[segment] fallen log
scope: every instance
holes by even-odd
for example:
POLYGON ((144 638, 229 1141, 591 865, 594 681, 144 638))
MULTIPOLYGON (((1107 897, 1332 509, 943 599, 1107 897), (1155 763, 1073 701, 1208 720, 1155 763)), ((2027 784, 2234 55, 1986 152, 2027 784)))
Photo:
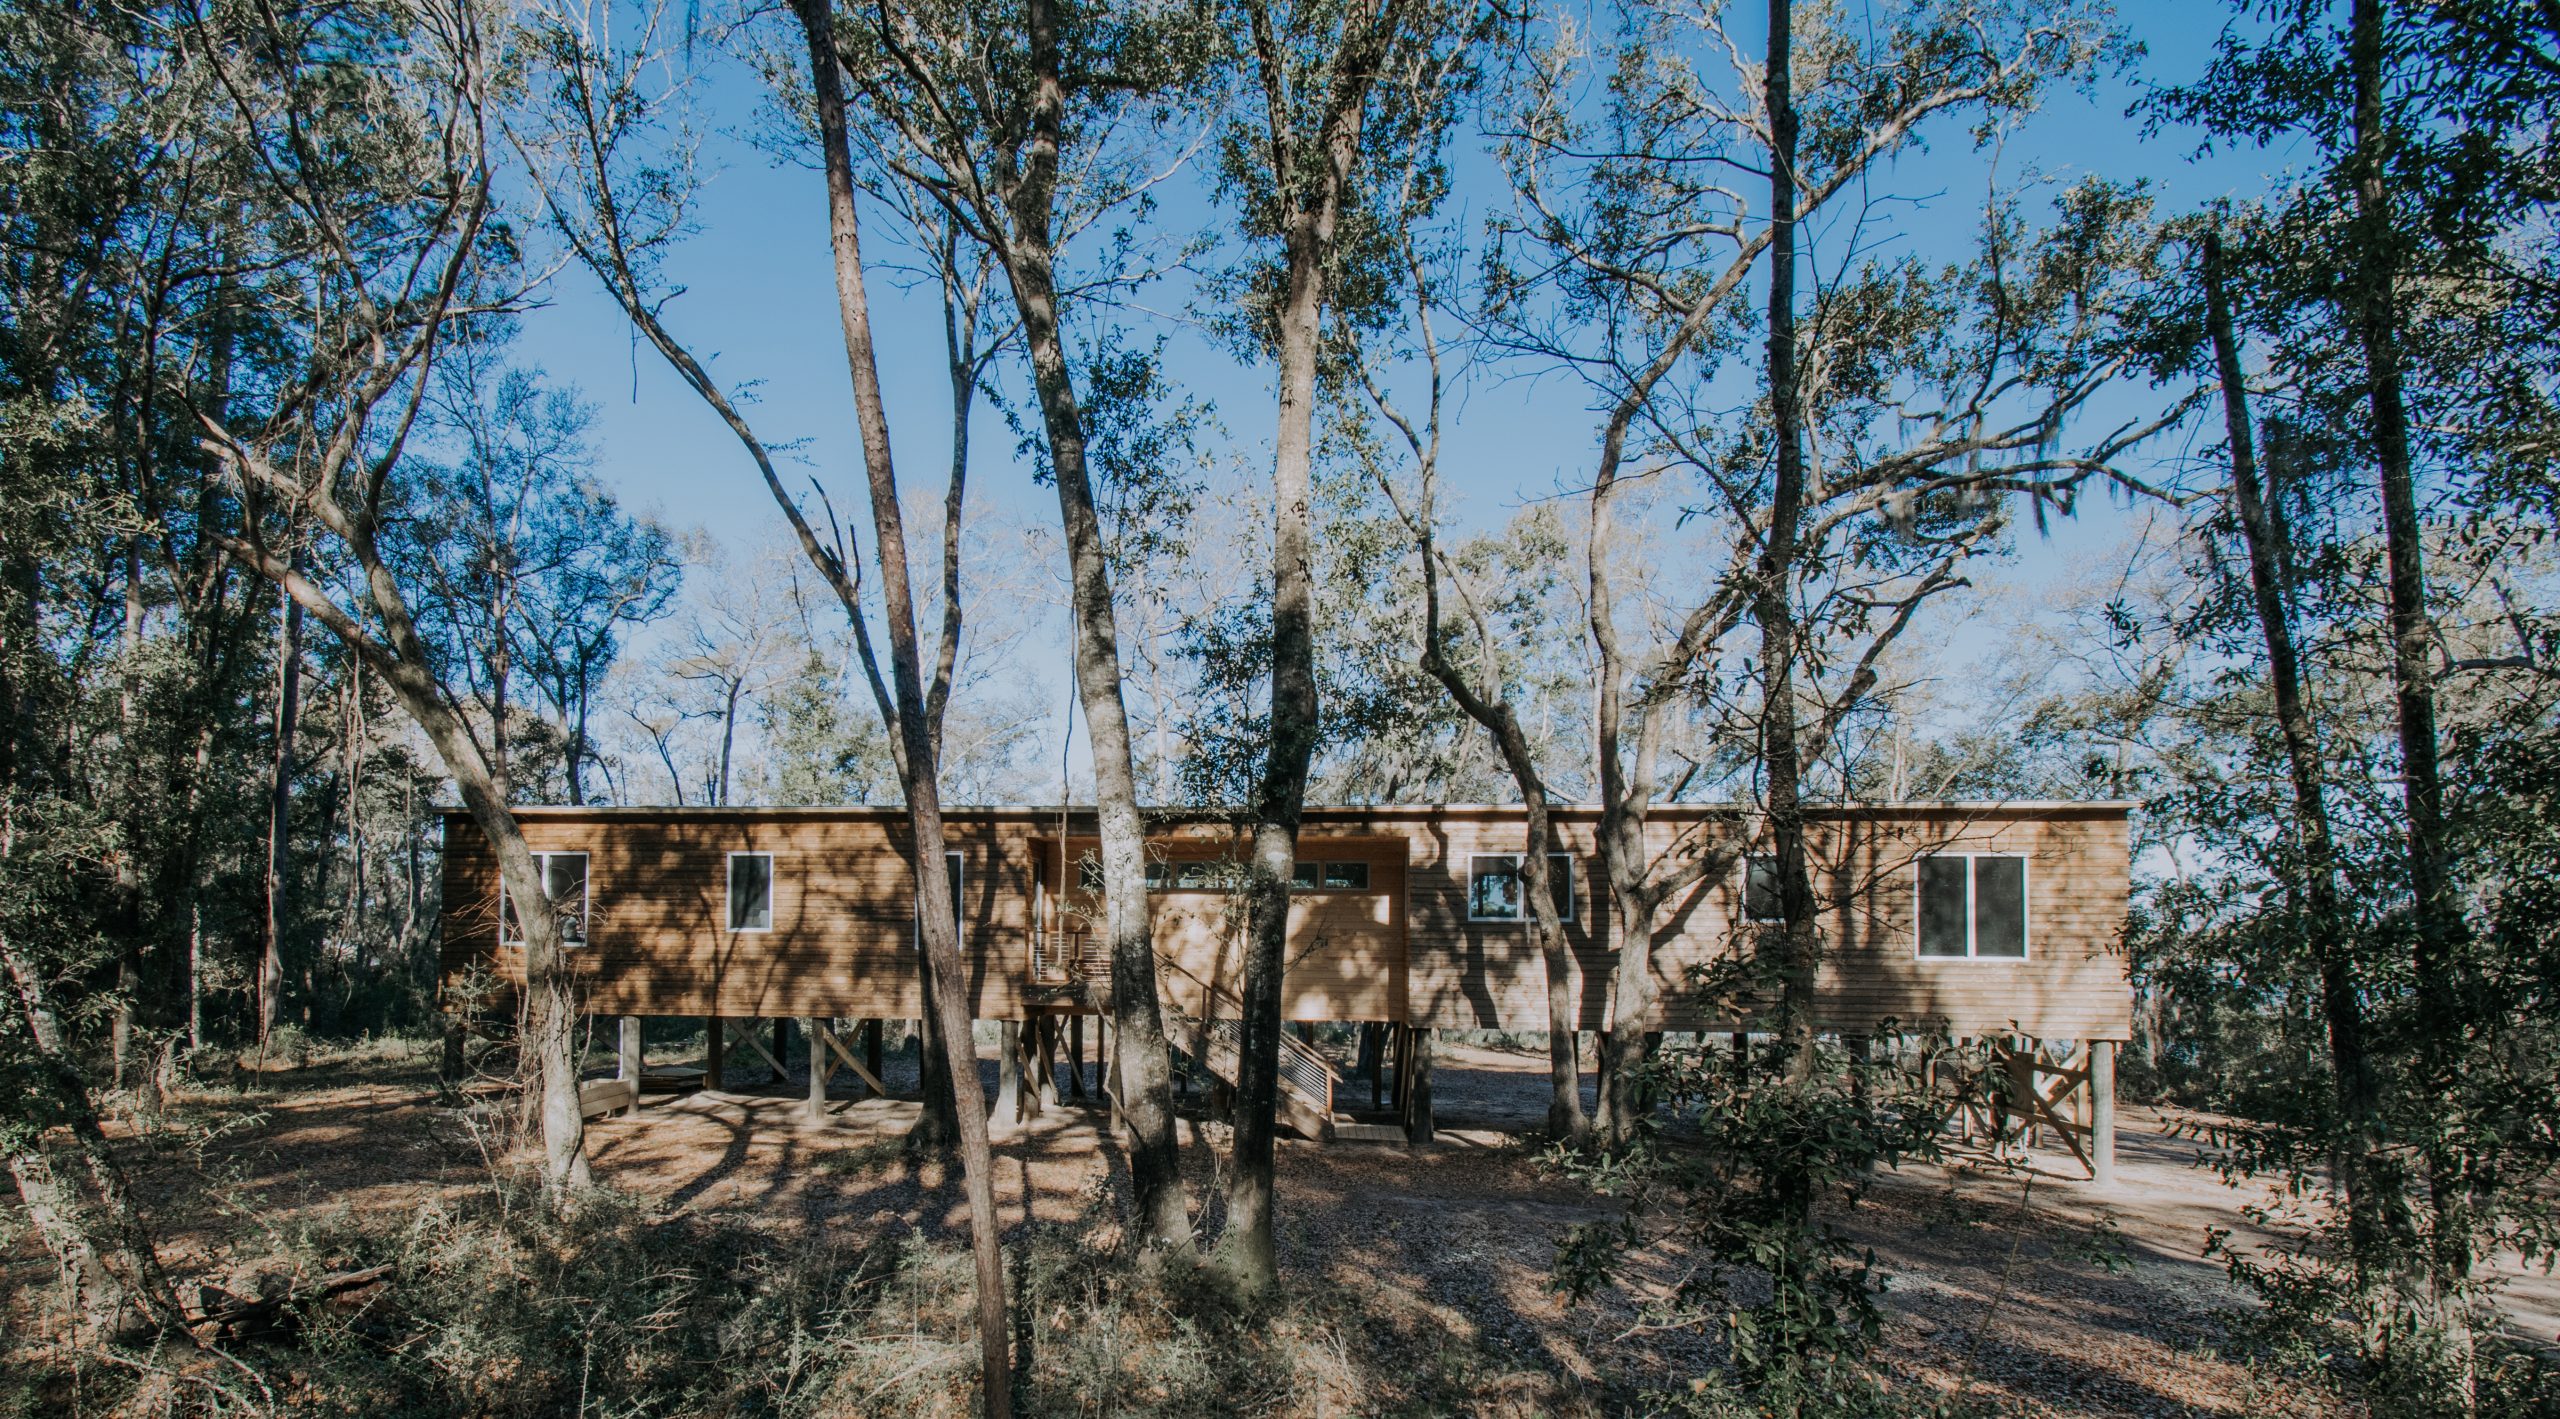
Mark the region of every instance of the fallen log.
POLYGON ((291 1283, 269 1295, 253 1298, 238 1297, 213 1287, 200 1288, 198 1312, 185 1318, 190 1328, 213 1326, 224 1340, 254 1339, 294 1329, 299 1319, 293 1313, 297 1307, 375 1285, 391 1276, 396 1268, 387 1264, 368 1268, 331 1274, 307 1282, 291 1283))

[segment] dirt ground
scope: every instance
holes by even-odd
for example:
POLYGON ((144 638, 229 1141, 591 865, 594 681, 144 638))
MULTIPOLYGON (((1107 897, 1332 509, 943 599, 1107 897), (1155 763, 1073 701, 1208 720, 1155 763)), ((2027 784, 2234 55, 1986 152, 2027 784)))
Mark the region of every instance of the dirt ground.
MULTIPOLYGON (((2026 1174, 1920 1165, 1879 1179, 1869 1202, 1841 1220, 1889 1272, 1887 1341, 1900 1369, 2008 1412, 2039 1415, 2311 1414, 2315 1395, 2271 1388, 2217 1351, 2240 1295, 2202 1249, 2208 1226, 2248 1230, 2239 1195, 2203 1163, 2192 1120, 2131 1106, 2122 1111, 2117 1185, 2101 1193, 2066 1156, 2037 1156, 2026 1174)), ((1636 1326, 1645 1286, 1666 1284, 1671 1261, 1655 1256, 1631 1289, 1568 1309, 1546 1286, 1556 1238, 1571 1224, 1607 1215, 1607 1202, 1545 1170, 1519 1136, 1543 1121, 1544 1054, 1443 1043, 1434 1071, 1439 1137, 1434 1146, 1280 1143, 1283 1269, 1324 1276, 1372 1300, 1606 1395, 1685 1382, 1711 1353, 1705 1337, 1636 1326)), ((913 1164, 896 1144, 916 1117, 913 1103, 851 1099, 843 1074, 823 1122, 805 1119, 801 1079, 760 1086, 764 1065, 732 1070, 730 1093, 648 1097, 638 1117, 595 1124, 589 1146, 599 1180, 679 1208, 744 1213, 761 1226, 964 1232, 957 1182, 938 1163, 913 1164)), ((436 1189, 468 1187, 488 1166, 461 1111, 437 1101, 422 1060, 326 1065, 199 1101, 222 1123, 189 1147, 145 1150, 136 1171, 146 1202, 219 1179, 259 1201, 256 1226, 289 1229, 297 1217, 398 1218, 436 1189)), ((1012 1223, 1084 1218, 1124 1160, 1094 1105, 1070 1102, 998 1137, 998 1204, 1012 1223)), ((221 1283, 256 1237, 240 1215, 154 1208, 185 1220, 161 1239, 175 1275, 221 1283)), ((2513 1276, 2506 1299, 2519 1332, 2549 1343, 2560 1330, 2560 1283, 2539 1273, 2513 1276)), ((1213 1197, 1223 1129, 1199 1120, 1183 1123, 1184 1152, 1198 1195, 1213 1197)), ((912 1065, 893 1054, 887 1083, 912 1088, 912 1065)), ((21 1245, 10 1291, 39 1278, 21 1245)))

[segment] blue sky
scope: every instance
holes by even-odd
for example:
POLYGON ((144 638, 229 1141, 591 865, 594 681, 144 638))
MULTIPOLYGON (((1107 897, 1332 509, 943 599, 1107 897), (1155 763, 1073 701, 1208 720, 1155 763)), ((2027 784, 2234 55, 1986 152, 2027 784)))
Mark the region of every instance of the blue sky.
MULTIPOLYGON (((736 65, 713 71, 699 91, 710 181, 698 204, 699 232, 668 266, 686 293, 669 308, 669 323, 732 389, 748 388, 759 429, 770 442, 799 442, 791 458, 827 483, 842 509, 859 486, 859 460, 832 288, 822 184, 812 168, 778 165, 744 136, 758 120, 759 81, 736 65)), ((599 474, 634 507, 743 551, 777 541, 780 519, 734 440, 579 271, 564 273, 522 325, 521 358, 580 388, 598 407, 599 474)), ((2148 180, 2166 212, 2259 192, 2292 155, 2251 151, 2194 160, 2195 135, 2176 131, 2146 139, 2127 109, 2142 82, 2181 83, 2199 75, 2230 12, 2222 5, 2178 0, 2135 7, 2123 19, 2145 52, 2130 75, 2105 81, 2091 95, 2062 91, 2002 151, 2003 170, 2148 180)), ((1479 370, 1456 389, 1445 464, 1452 499, 1469 522, 1496 523, 1521 500, 1572 482, 1591 458, 1596 423, 1576 382, 1479 370)), ((893 433, 906 477, 920 487, 938 487, 950 414, 937 307, 928 293, 904 294, 874 275, 875 321, 893 433)), ((1189 393, 1213 402, 1241 467, 1264 468, 1272 406, 1267 374, 1179 324, 1169 326, 1170 367, 1189 393)), ((1910 197, 1908 226, 1897 238, 1924 252, 1963 239, 1972 225, 1984 161, 1958 132, 1940 131, 1937 148, 1889 176, 1893 192, 1910 197)), ((1044 523, 1054 518, 1054 494, 1035 486, 1002 420, 982 405, 974 444, 973 505, 1044 523)), ((2083 567, 2124 538, 2129 521, 2104 498, 2090 499, 2080 520, 2024 539, 2010 579, 2027 581, 2083 567)), ((1489 161, 1460 153, 1457 201, 1477 216, 1505 199, 1489 161)), ((1193 194, 1176 194, 1163 220, 1216 222, 1221 214, 1193 194)), ((875 220, 868 240, 876 260, 887 248, 875 220)), ((2141 401, 2092 413, 2109 419, 2141 401)), ((2173 456, 2194 440, 2163 446, 2173 456)))

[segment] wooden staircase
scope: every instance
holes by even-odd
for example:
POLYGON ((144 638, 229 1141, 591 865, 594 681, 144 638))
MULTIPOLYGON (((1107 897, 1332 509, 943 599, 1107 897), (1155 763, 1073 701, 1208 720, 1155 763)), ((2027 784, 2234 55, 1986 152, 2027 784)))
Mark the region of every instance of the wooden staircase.
MULTIPOLYGON (((1316 1050, 1284 1030, 1280 1038, 1278 1104, 1280 1121, 1303 1137, 1321 1141, 1365 1136, 1377 1126, 1360 1124, 1336 1112, 1334 1098, 1335 1074, 1329 1062, 1316 1050)), ((1231 1089, 1241 1078, 1242 1000, 1216 982, 1202 980, 1159 954, 1159 973, 1179 973, 1199 986, 1209 1006, 1209 1017, 1200 1020, 1166 1006, 1166 1030, 1172 1044, 1231 1089)), ((1051 940, 1034 939, 1031 970, 1035 985, 1091 984, 1108 988, 1110 973, 1108 951, 1092 932, 1058 932, 1051 940)))
MULTIPOLYGON (((1280 1037, 1277 1101, 1281 1121, 1305 1138, 1333 1142, 1340 1126, 1349 1122, 1335 1114, 1333 1095, 1335 1077, 1329 1063, 1314 1049, 1284 1030, 1280 1037)), ((1172 1042, 1214 1076, 1234 1088, 1240 1081, 1242 1028, 1239 1019, 1214 1017, 1204 1021, 1173 1013, 1167 1023, 1172 1042)), ((1218 1006, 1241 1012, 1241 1003, 1213 998, 1218 1006)))

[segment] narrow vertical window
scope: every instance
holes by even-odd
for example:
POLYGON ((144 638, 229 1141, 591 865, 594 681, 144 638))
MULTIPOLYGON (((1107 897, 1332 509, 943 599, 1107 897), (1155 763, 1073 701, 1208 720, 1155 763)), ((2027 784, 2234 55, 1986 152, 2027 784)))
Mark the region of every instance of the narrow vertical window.
POLYGON ((727 917, 729 930, 739 932, 771 931, 773 923, 773 859, 771 854, 759 852, 732 852, 728 857, 727 917))
POLYGON ((1974 858, 1974 893, 1973 906, 1974 954, 1979 957, 2023 958, 2027 951, 2025 858, 2010 856, 1982 856, 1974 858))
POLYGON ((1918 878, 1919 954, 1932 957, 1964 957, 1969 955, 1969 859, 1941 856, 1921 859, 1918 878))
POLYGON ((1746 859, 1743 899, 1744 913, 1747 920, 1755 922, 1772 922, 1781 920, 1784 914, 1778 860, 1775 856, 1753 855, 1746 859))
MULTIPOLYGON (((540 852, 532 854, 544 892, 551 900, 563 947, 574 949, 586 945, 588 909, 588 854, 581 852, 540 852)), ((500 890, 501 944, 520 945, 525 941, 514 903, 501 878, 500 890)))

